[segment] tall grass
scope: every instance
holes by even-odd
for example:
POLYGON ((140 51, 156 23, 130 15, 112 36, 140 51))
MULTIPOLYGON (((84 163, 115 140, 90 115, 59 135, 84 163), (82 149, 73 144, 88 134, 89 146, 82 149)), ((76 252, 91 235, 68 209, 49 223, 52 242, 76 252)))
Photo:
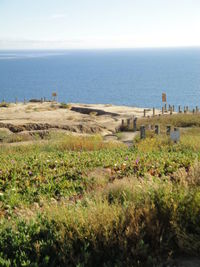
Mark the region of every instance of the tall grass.
POLYGON ((122 145, 124 144, 113 142, 104 142, 102 137, 97 135, 93 136, 83 136, 63 135, 61 139, 60 137, 56 142, 55 146, 59 149, 64 150, 70 150, 75 151, 84 150, 88 151, 106 149, 110 149, 120 147, 126 147, 122 145))
POLYGON ((164 127, 167 125, 171 125, 177 127, 200 127, 200 114, 172 114, 174 115, 169 115, 157 116, 148 118, 144 118, 138 119, 138 127, 143 124, 146 125, 150 124, 152 125, 159 124, 164 127))
POLYGON ((10 260, 10 266, 21 266, 22 263, 26 266, 31 263, 35 266, 149 266, 158 266, 159 256, 163 259, 174 253, 188 253, 191 255, 199 255, 200 249, 200 245, 199 241, 200 235, 199 221, 200 217, 200 188, 189 188, 179 184, 174 185, 170 180, 162 181, 158 179, 139 180, 130 181, 119 181, 96 198, 89 198, 72 205, 65 205, 44 206, 41 214, 36 220, 27 222, 17 220, 15 224, 11 226, 8 225, 1 228, 0 233, 1 256, 4 262, 10 260))

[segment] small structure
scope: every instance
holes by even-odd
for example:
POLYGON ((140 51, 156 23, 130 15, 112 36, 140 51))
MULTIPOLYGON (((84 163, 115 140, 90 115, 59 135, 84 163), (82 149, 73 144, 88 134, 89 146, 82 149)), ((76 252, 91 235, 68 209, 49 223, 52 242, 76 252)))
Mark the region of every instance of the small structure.
POLYGON ((170 135, 171 140, 175 142, 176 144, 179 140, 180 142, 180 132, 178 128, 174 128, 174 131, 171 132, 170 135))

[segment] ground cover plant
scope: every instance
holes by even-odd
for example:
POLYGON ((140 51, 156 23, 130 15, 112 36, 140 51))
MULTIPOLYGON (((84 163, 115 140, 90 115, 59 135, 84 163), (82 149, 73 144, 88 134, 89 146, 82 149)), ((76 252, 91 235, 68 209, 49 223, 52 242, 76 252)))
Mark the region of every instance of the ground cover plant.
POLYGON ((160 262, 167 261, 177 254, 199 255, 200 249, 200 229, 199 225, 200 215, 200 152, 199 148, 200 134, 199 129, 191 129, 181 133, 181 143, 173 144, 166 135, 156 136, 151 135, 145 140, 136 139, 132 148, 116 143, 106 143, 98 136, 81 138, 70 136, 55 139, 55 141, 26 146, 0 146, 0 266, 162 266, 160 262))

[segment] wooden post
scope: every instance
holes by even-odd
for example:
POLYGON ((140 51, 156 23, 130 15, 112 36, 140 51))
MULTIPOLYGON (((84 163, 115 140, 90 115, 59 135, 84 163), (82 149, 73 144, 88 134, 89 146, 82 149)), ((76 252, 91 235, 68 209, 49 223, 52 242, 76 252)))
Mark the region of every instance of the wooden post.
POLYGON ((184 105, 184 113, 186 113, 186 107, 184 105))
POLYGON ((186 108, 186 114, 189 110, 189 107, 187 105, 186 108))
POLYGON ((122 120, 122 124, 121 125, 123 130, 125 127, 125 123, 123 118, 122 120))
POLYGON ((162 107, 162 116, 164 113, 164 107, 162 107))
POLYGON ((146 138, 146 134, 145 127, 143 124, 140 128, 140 137, 141 139, 145 139, 146 138))
POLYGON ((127 119, 127 129, 130 129, 130 119, 127 119))
POLYGON ((178 112, 181 113, 181 106, 179 104, 178 108, 178 112))
POLYGON ((171 109, 171 105, 169 103, 168 111, 172 110, 171 109))
POLYGON ((193 112, 194 115, 195 113, 195 109, 194 108, 192 112, 193 112))
POLYGON ((166 128, 166 134, 169 135, 170 135, 171 129, 171 125, 167 125, 166 128))
POLYGON ((137 118, 134 118, 133 123, 133 131, 136 132, 137 130, 137 118))
POLYGON ((153 107, 153 118, 155 115, 155 107, 153 107))
POLYGON ((146 109, 144 109, 144 117, 146 117, 146 109))
POLYGON ((170 115, 174 114, 173 113, 173 110, 171 106, 170 108, 170 115))
POLYGON ((198 106, 196 106, 196 113, 200 112, 199 111, 198 106))
POLYGON ((172 109, 174 113, 175 110, 175 106, 173 104, 172 109))
POLYGON ((155 134, 159 135, 160 133, 160 129, 159 125, 155 125, 155 134))
POLYGON ((167 104, 165 104, 164 109, 166 113, 167 110, 167 104))

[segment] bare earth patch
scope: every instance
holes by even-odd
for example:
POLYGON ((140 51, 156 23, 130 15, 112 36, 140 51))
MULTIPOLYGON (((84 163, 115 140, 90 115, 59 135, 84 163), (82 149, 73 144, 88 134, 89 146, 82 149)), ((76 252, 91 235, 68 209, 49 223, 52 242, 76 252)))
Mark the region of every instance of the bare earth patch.
MULTIPOLYGON (((62 131, 80 134, 100 134, 103 136, 115 134, 117 130, 120 127, 122 119, 137 117, 142 117, 144 109, 134 107, 116 106, 105 104, 72 104, 63 106, 60 103, 45 102, 41 103, 20 103, 16 104, 12 103, 6 108, 0 108, 0 128, 7 130, 10 134, 20 134, 19 138, 14 135, 13 140, 18 138, 22 140, 25 135, 26 139, 20 141, 31 141, 33 136, 38 135, 42 139, 51 130, 62 131)), ((152 114, 152 110, 147 111, 147 116, 152 114)), ((125 138, 128 143, 132 137, 132 136, 125 138)), ((113 136, 112 140, 118 139, 113 136)), ((157 109, 157 115, 159 112, 157 109)))

